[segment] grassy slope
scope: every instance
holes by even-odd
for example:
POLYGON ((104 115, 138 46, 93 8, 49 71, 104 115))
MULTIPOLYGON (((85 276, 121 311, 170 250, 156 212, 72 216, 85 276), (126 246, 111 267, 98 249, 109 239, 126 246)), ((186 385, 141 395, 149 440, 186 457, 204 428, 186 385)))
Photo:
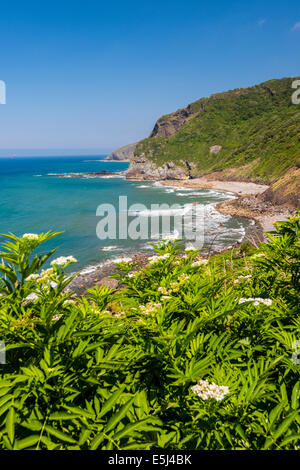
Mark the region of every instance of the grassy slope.
MULTIPOLYGON (((285 78, 280 80, 272 80, 250 88, 230 91, 199 100, 191 105, 193 113, 174 136, 166 138, 154 137, 143 140, 138 145, 135 152, 136 156, 144 151, 147 157, 160 164, 166 161, 175 161, 180 165, 182 158, 196 164, 195 174, 203 174, 232 167, 242 167, 239 176, 257 181, 272 182, 277 181, 289 169, 296 166, 299 162, 300 152, 300 107, 291 103, 292 87, 293 78, 285 78), (210 147, 214 145, 221 145, 222 149, 218 155, 210 154, 210 147), (204 113, 198 111, 204 103, 205 109, 204 113)), ((163 119, 171 119, 173 115, 168 115, 163 119)))

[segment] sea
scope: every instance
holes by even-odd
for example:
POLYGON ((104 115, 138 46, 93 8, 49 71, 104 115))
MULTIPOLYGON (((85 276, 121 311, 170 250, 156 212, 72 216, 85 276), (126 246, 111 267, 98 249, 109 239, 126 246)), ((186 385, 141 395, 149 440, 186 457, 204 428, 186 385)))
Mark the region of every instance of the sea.
MULTIPOLYGON (((66 256, 73 255, 78 261, 76 269, 81 270, 100 265, 112 260, 138 252, 152 253, 153 243, 157 243, 157 239, 138 239, 127 238, 105 239, 97 237, 97 228, 100 218, 96 209, 103 204, 111 204, 116 210, 116 215, 119 216, 119 196, 127 196, 128 209, 133 204, 142 204, 147 208, 143 212, 144 216, 150 213, 151 204, 179 205, 179 209, 184 213, 196 204, 200 208, 205 207, 205 250, 216 252, 229 248, 242 241, 248 228, 253 222, 247 219, 224 215, 218 212, 215 206, 219 202, 234 198, 234 194, 215 190, 165 186, 158 182, 128 181, 123 175, 95 177, 60 178, 63 173, 88 173, 104 171, 119 172, 128 169, 128 162, 103 161, 105 155, 87 156, 35 157, 0 157, 0 234, 13 233, 18 236, 28 233, 62 232, 60 235, 50 240, 39 249, 45 252, 57 248, 56 256, 66 256)), ((176 238, 176 234, 171 231, 159 234, 163 238, 176 238)))

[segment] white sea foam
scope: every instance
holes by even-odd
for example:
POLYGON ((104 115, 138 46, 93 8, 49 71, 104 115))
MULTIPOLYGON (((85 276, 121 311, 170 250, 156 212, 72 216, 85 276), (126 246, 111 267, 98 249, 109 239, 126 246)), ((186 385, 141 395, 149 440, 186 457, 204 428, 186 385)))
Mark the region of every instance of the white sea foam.
POLYGON ((121 247, 117 246, 106 246, 101 248, 100 247, 100 251, 108 252, 113 251, 117 251, 121 250, 121 247))
POLYGON ((108 266, 112 264, 119 263, 128 258, 122 257, 118 257, 120 258, 112 258, 102 263, 100 263, 96 265, 92 265, 88 266, 82 270, 80 271, 78 275, 81 276, 87 275, 93 273, 99 269, 108 266))
POLYGON ((172 188, 166 188, 165 191, 167 193, 173 193, 176 191, 172 188))
POLYGON ((130 215, 145 216, 157 216, 180 215, 184 215, 188 213, 191 210, 192 204, 187 204, 179 208, 169 209, 162 209, 154 210, 148 209, 140 211, 128 211, 129 216, 130 215))
POLYGON ((107 179, 120 178, 125 178, 125 175, 105 175, 101 176, 97 176, 103 179, 107 179))
POLYGON ((157 242, 158 238, 160 240, 175 240, 179 238, 180 238, 179 233, 176 229, 174 232, 168 232, 160 234, 161 233, 157 233, 153 235, 153 239, 157 242))
POLYGON ((80 271, 79 275, 82 276, 80 275, 85 275, 90 274, 95 271, 99 268, 103 266, 102 265, 99 265, 95 266, 89 266, 80 271))
POLYGON ((178 196, 184 197, 201 196, 205 196, 205 193, 200 191, 194 191, 187 194, 188 193, 183 193, 179 192, 175 194, 178 196))

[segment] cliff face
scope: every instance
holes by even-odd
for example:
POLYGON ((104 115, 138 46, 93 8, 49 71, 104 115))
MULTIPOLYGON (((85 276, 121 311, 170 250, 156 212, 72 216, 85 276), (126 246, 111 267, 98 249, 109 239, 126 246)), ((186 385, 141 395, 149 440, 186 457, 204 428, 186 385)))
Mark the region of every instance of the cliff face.
POLYGON ((156 165, 155 163, 148 159, 143 155, 134 156, 132 160, 129 168, 126 173, 126 179, 137 180, 181 180, 190 178, 190 167, 189 162, 185 161, 181 161, 181 166, 175 165, 172 161, 166 162, 160 166, 156 165))
POLYGON ((128 161, 133 157, 135 148, 136 148, 137 143, 133 143, 119 148, 110 153, 104 160, 117 161, 128 161))
POLYGON ((172 136, 176 134, 178 130, 186 121, 189 116, 193 114, 193 109, 189 106, 179 110, 169 115, 163 116, 159 118, 155 125, 153 130, 150 135, 150 138, 155 137, 163 137, 163 138, 172 136))
POLYGON ((203 98, 182 109, 158 119, 149 137, 137 143, 134 153, 131 157, 127 178, 132 179, 183 179, 205 175, 216 172, 225 179, 233 178, 249 181, 273 184, 285 175, 287 171, 296 166, 300 153, 300 107, 291 103, 292 82, 299 77, 269 81, 253 87, 214 94, 207 98, 203 98))

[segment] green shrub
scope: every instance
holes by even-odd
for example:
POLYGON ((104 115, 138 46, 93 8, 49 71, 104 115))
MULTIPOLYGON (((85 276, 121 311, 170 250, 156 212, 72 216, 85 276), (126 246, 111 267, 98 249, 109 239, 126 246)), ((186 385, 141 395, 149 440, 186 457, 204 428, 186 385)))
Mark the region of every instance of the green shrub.
POLYGON ((199 251, 182 251, 181 243, 162 243, 155 247, 156 254, 141 271, 133 263, 120 263, 118 276, 122 281, 122 288, 114 292, 106 287, 90 289, 85 298, 76 298, 67 288, 72 279, 65 276, 65 267, 76 260, 70 257, 53 261, 51 270, 43 270, 43 265, 53 253, 36 256, 33 251, 55 234, 18 238, 11 234, 3 244, 0 286, 0 339, 6 343, 6 364, 0 364, 0 448, 6 449, 156 449, 299 449, 300 426, 299 405, 299 367, 296 350, 300 334, 299 305, 299 237, 300 218, 298 214, 285 222, 279 223, 268 244, 263 244, 254 252, 247 249, 242 258, 238 250, 205 260, 199 251))

